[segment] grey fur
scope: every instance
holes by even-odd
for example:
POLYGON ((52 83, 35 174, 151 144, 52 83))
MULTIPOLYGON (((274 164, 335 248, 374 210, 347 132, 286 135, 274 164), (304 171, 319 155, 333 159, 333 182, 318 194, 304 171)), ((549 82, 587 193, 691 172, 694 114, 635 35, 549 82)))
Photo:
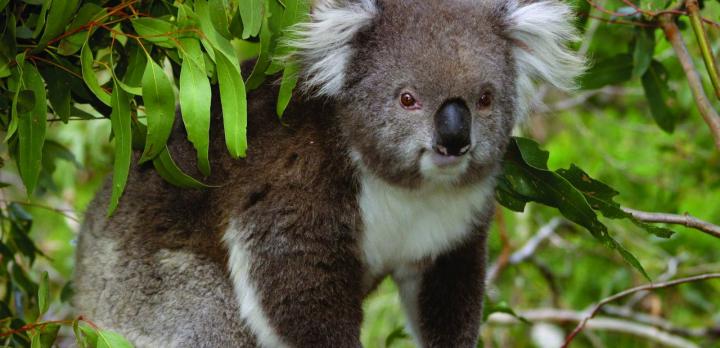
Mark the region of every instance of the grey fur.
MULTIPOLYGON (((248 157, 236 161, 227 156, 216 92, 211 132, 212 176, 205 179, 222 187, 203 190, 181 190, 164 183, 152 169, 134 165, 118 210, 110 219, 104 215, 111 188, 106 183, 88 210, 78 244, 75 304, 78 312, 104 328, 121 332, 138 346, 219 347, 290 346, 295 347, 358 347, 362 301, 380 279, 389 274, 404 285, 404 302, 413 317, 411 327, 419 343, 428 347, 473 347, 477 340, 482 308, 486 232, 494 204, 490 187, 514 125, 523 108, 519 85, 535 78, 561 81, 567 88, 582 60, 568 58, 564 45, 569 38, 566 7, 553 1, 533 4, 563 32, 539 31, 545 46, 517 41, 533 37, 527 25, 517 25, 525 17, 517 15, 527 2, 496 0, 322 0, 315 7, 313 24, 298 25, 298 58, 303 64, 304 95, 297 95, 286 111, 283 126, 274 115, 276 87, 265 85, 249 94, 248 157), (468 202, 465 214, 439 209, 437 219, 462 228, 461 234, 402 264, 389 263, 373 270, 366 257, 371 214, 380 214, 361 198, 367 196, 368 182, 379 183, 407 196, 453 192, 482 195, 457 199, 468 202), (433 141, 433 114, 448 99, 465 100, 472 113, 472 147, 464 167, 456 173, 442 175, 426 164, 433 141), (404 110, 397 101, 403 91, 412 92, 423 106, 416 110, 404 110), (366 17, 349 25, 324 12, 361 13, 366 17), (494 103, 488 109, 475 106, 483 92, 493 93, 494 103), (542 63, 556 55, 567 58, 544 68, 542 63), (331 34, 318 39, 314 28, 321 28, 331 34), (532 68, 518 67, 519 63, 532 60, 532 68), (460 221, 451 218, 470 214, 474 218, 460 221), (540 59, 526 56, 542 48, 540 59), (566 67, 568 75, 557 75, 566 67)), ((168 142, 171 153, 182 169, 197 176, 194 151, 179 125, 168 142)), ((417 214, 423 207, 410 200, 407 214, 417 214)), ((417 254, 429 246, 418 241, 417 254)))

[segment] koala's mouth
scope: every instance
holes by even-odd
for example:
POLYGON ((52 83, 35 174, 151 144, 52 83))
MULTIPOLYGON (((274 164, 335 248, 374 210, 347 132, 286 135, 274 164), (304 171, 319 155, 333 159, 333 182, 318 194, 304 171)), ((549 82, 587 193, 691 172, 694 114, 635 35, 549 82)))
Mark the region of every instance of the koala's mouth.
POLYGON ((472 148, 470 148, 458 155, 445 154, 435 149, 427 149, 421 152, 419 163, 420 173, 424 179, 431 181, 456 181, 462 177, 468 170, 470 164, 472 148))

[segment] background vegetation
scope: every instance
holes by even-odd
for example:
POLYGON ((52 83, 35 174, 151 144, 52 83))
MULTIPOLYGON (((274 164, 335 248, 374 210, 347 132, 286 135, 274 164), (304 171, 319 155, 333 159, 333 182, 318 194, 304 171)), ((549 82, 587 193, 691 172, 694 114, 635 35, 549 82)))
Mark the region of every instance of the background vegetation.
MULTIPOLYGON (((485 347, 557 347, 572 339, 572 347, 720 346, 720 281, 693 281, 651 292, 638 291, 603 306, 575 338, 572 333, 599 300, 635 286, 696 276, 713 277, 720 271, 720 233, 714 224, 684 227, 686 211, 702 221, 720 222, 720 131, 718 74, 713 64, 720 45, 720 2, 625 0, 575 0, 582 38, 577 48, 589 55, 592 65, 579 92, 566 96, 540 85, 534 116, 522 130, 507 157, 497 199, 505 208, 499 209, 490 239, 487 315, 482 334, 485 347), (670 217, 675 223, 664 227, 644 223, 670 217), (675 214, 650 216, 626 209, 675 214), (572 163, 603 183, 591 180, 572 163), (686 54, 678 44, 682 40, 687 47, 686 54)), ((0 0, 0 125, 3 131, 0 177, 0 342, 8 346, 44 347, 76 343, 81 346, 128 346, 120 336, 96 327, 69 306, 75 237, 87 205, 106 175, 112 176, 120 199, 132 147, 143 154, 167 180, 181 186, 202 186, 201 180, 188 177, 177 169, 163 149, 177 100, 184 113, 183 120, 202 164, 206 156, 209 84, 219 83, 229 138, 228 150, 238 157, 244 153, 244 111, 245 91, 283 75, 277 111, 280 116, 295 84, 295 66, 271 59, 290 53, 280 42, 286 28, 306 15, 305 1, 280 0, 110 1, 97 0, 0 0), (257 57, 258 63, 246 81, 238 78, 241 61, 257 57)), ((386 280, 367 302, 362 341, 366 347, 412 347, 403 330, 404 321, 394 285, 386 280)))

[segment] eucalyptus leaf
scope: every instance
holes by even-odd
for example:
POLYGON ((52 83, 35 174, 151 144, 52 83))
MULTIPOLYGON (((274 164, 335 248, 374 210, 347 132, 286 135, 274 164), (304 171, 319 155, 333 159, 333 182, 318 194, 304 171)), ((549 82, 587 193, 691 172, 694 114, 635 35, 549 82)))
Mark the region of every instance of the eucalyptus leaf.
POLYGON ((655 28, 637 28, 635 31, 635 43, 633 51, 633 69, 632 76, 635 78, 643 76, 649 67, 653 59, 655 44, 655 28))
POLYGON ((50 41, 60 36, 64 31, 66 27, 71 20, 78 6, 79 0, 53 0, 47 16, 45 30, 37 46, 34 51, 38 52, 45 48, 50 41))
POLYGON ((158 155, 163 150, 172 130, 175 117, 175 96, 172 83, 161 67, 155 62, 149 58, 142 80, 142 92, 147 118, 147 137, 145 147, 140 160, 141 163, 148 161, 158 155))
MULTIPOLYGON (((57 53, 61 55, 68 56, 74 54, 82 48, 88 33, 79 29, 94 20, 99 20, 99 22, 104 22, 105 20, 100 20, 106 12, 106 9, 94 3, 89 2, 81 5, 68 27, 66 31, 76 33, 63 38, 58 45, 57 53)), ((92 26, 87 29, 89 31, 91 36, 96 27, 92 26)))
POLYGON ((238 2, 238 10, 241 17, 243 28, 242 39, 247 39, 256 36, 260 31, 262 25, 264 6, 264 0, 244 0, 238 2))
POLYGON ((48 275, 47 271, 44 271, 41 276, 38 289, 38 294, 39 318, 48 310, 49 304, 49 282, 48 275))
POLYGON ((642 77, 642 85, 647 98, 652 117, 660 128, 667 133, 673 133, 675 124, 677 118, 674 112, 668 103, 671 98, 670 88, 668 82, 668 73, 662 64, 654 60, 642 77))
POLYGON ((291 63, 284 68, 283 74, 278 96, 278 99, 276 107, 276 112, 278 117, 282 117, 292 97, 293 91, 297 84, 298 80, 298 68, 297 64, 291 63))
POLYGON ((220 94, 226 142, 227 147, 232 157, 236 158, 245 156, 247 145, 247 137, 246 133, 247 121, 247 104, 245 88, 239 65, 230 61, 221 51, 216 51, 216 64, 220 94))
POLYGON ((130 102, 129 97, 125 91, 117 86, 113 89, 112 100, 112 104, 111 123, 114 136, 115 146, 115 156, 112 181, 112 192, 107 215, 111 215, 117 207, 125 187, 128 178, 132 154, 132 140, 131 121, 130 102))
POLYGON ((633 68, 633 56, 626 54, 621 54, 610 58, 601 60, 592 65, 590 69, 580 78, 580 83, 583 89, 598 89, 607 85, 616 85, 628 81, 632 78, 633 68))
POLYGON ((210 84, 205 72, 205 64, 199 41, 195 39, 181 39, 184 52, 179 82, 180 86, 179 97, 182 118, 190 140, 197 151, 199 170, 206 176, 210 175, 209 152, 209 138, 211 103, 212 98, 210 84))
POLYGON ((86 40, 81 50, 81 63, 83 79, 90 90, 104 105, 111 106, 111 97, 109 93, 100 86, 95 72, 93 68, 94 60, 88 41, 86 40))
POLYGON ((148 17, 140 17, 132 20, 131 22, 133 27, 138 34, 140 36, 144 39, 162 47, 171 48, 175 46, 171 38, 176 36, 177 32, 177 29, 174 24, 163 19, 148 17))
POLYGON ((18 167, 22 180, 25 185, 28 195, 31 195, 35 189, 41 169, 43 144, 45 140, 47 124, 47 109, 45 84, 37 68, 27 60, 23 66, 23 72, 22 81, 24 86, 33 92, 35 100, 33 108, 27 112, 18 112, 18 167))
POLYGON ((169 183, 176 186, 186 188, 206 188, 210 187, 184 173, 172 159, 169 152, 166 147, 153 161, 153 164, 158 174, 169 183))

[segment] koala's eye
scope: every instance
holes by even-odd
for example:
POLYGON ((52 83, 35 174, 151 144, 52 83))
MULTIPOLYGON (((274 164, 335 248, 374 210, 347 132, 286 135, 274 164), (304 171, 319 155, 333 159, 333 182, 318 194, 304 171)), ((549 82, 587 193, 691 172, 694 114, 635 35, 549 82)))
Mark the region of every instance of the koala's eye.
POLYGON ((405 92, 407 93, 402 93, 400 97, 400 101, 401 105, 405 108, 417 108, 418 106, 417 100, 415 98, 412 94, 405 92))
POLYGON ((493 97, 491 92, 483 92, 478 101, 478 107, 481 109, 485 109, 491 106, 493 101, 493 97))

